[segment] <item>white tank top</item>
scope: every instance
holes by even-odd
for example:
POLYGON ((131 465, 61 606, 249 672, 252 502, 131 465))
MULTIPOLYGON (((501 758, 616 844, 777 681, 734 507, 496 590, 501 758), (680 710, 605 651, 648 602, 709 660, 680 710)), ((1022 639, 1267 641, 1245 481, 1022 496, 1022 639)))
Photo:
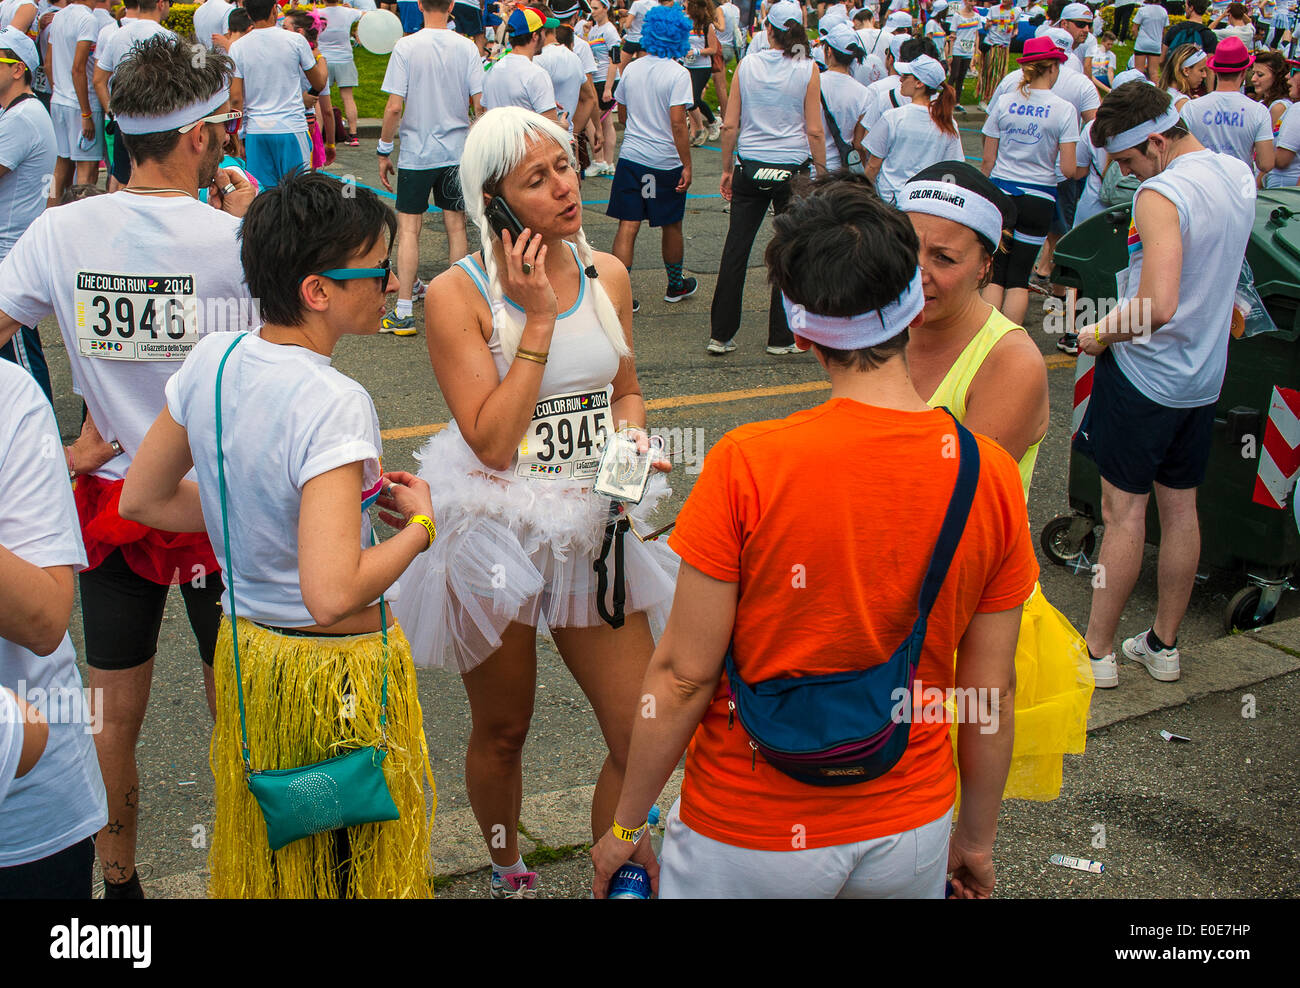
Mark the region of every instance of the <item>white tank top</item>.
POLYGON ((810 158, 804 113, 804 100, 814 63, 810 58, 788 58, 778 49, 768 48, 745 56, 737 69, 741 82, 741 118, 736 152, 743 158, 774 164, 801 164, 810 158))
MULTIPOLYGON (((581 391, 594 391, 609 387, 619 368, 620 359, 602 328, 595 309, 592 286, 578 258, 576 248, 572 243, 566 242, 580 268, 580 286, 577 300, 568 310, 557 315, 548 358, 539 392, 539 401, 549 397, 581 391)), ((525 310, 509 299, 494 303, 490 296, 487 274, 478 260, 471 255, 455 262, 472 280, 493 311, 494 321, 500 307, 513 306, 521 319, 525 310)), ((511 362, 504 353, 495 324, 488 344, 501 379, 505 377, 511 362)))

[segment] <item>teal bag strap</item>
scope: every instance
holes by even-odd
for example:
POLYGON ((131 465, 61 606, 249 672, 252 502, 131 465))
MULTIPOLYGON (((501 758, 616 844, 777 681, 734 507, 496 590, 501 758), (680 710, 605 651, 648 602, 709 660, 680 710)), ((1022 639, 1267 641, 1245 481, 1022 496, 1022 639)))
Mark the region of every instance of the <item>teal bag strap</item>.
MULTIPOLYGON (((237 619, 231 555, 223 445, 223 427, 221 393, 224 371, 227 361, 237 346, 249 334, 240 333, 221 358, 216 377, 215 425, 218 467, 219 493, 221 506, 225 562, 224 579, 229 599, 233 649, 241 726, 241 752, 247 778, 252 775, 246 720, 246 713, 239 654, 237 619)), ((384 658, 384 671, 381 692, 380 728, 383 742, 382 746, 386 751, 388 739, 386 734, 389 654, 387 632, 386 603, 382 594, 380 600, 381 628, 384 658)), ((370 541, 375 544, 373 528, 370 541)))

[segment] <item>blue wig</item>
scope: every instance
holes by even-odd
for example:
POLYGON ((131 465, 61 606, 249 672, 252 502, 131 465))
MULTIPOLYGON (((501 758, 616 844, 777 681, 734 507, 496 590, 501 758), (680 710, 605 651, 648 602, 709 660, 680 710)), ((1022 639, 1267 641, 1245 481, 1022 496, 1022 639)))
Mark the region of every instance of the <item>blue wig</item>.
POLYGON ((671 5, 652 8, 645 14, 640 44, 647 53, 663 58, 672 59, 684 57, 690 48, 689 36, 692 29, 692 22, 679 6, 671 5))

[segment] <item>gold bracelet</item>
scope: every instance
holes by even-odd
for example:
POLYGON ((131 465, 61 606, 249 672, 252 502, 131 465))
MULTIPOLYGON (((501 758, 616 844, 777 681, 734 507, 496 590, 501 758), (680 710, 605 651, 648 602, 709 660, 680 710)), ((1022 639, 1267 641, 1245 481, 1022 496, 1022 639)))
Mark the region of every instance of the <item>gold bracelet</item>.
POLYGON ((549 357, 549 352, 545 352, 530 350, 521 347, 517 347, 516 353, 528 355, 545 360, 549 357))
POLYGON ((548 361, 546 355, 539 355, 529 351, 523 350, 517 350, 515 356, 542 365, 546 365, 548 361))
POLYGON ((643 823, 639 828, 633 829, 627 828, 622 826, 615 821, 612 826, 612 831, 617 840, 634 844, 638 842, 644 834, 648 827, 648 823, 643 823))
POLYGON ((413 524, 417 524, 424 528, 428 536, 428 544, 423 551, 431 547, 437 535, 437 531, 433 519, 426 515, 418 514, 411 517, 407 523, 407 527, 413 524))

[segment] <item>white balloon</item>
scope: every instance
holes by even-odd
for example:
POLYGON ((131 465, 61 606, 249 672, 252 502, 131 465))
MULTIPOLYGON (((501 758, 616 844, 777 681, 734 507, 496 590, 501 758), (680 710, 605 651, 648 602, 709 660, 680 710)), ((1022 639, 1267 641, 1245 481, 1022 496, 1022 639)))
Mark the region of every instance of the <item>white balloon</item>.
POLYGON ((388 54, 392 52, 396 43, 404 34, 400 17, 388 10, 373 10, 367 12, 359 19, 357 27, 357 38, 360 44, 369 51, 376 54, 388 54))

